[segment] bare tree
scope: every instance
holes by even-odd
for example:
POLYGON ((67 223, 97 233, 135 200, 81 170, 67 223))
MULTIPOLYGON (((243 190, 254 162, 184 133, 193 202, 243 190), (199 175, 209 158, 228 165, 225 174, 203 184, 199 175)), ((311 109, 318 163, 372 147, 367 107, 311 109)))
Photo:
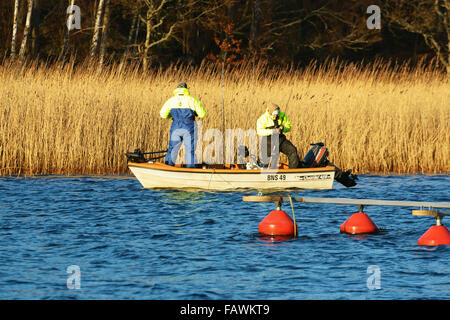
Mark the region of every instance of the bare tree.
POLYGON ((33 9, 31 20, 31 36, 32 34, 31 41, 31 53, 34 58, 38 55, 40 48, 40 33, 39 29, 41 21, 40 20, 40 13, 39 0, 34 0, 33 9))
POLYGON ((105 5, 104 17, 103 21, 102 34, 102 40, 100 46, 100 53, 99 68, 99 72, 101 72, 103 67, 105 56, 106 50, 106 46, 108 34, 109 19, 110 11, 110 0, 106 0, 105 5))
POLYGON ((199 20, 211 12, 222 6, 226 1, 218 5, 211 5, 208 0, 207 5, 199 0, 187 0, 183 1, 163 0, 142 0, 145 5, 145 15, 139 15, 140 20, 146 25, 146 36, 143 48, 139 47, 141 53, 143 58, 143 68, 147 69, 150 63, 150 54, 152 48, 172 39, 182 42, 176 35, 179 27, 199 20))
POLYGON ((19 8, 20 4, 20 0, 15 0, 14 5, 14 11, 13 28, 11 46, 11 58, 13 62, 15 59, 16 52, 17 36, 18 16, 19 8))
POLYGON ((128 59, 130 50, 130 47, 132 47, 131 55, 134 55, 135 47, 139 30, 140 21, 139 16, 139 6, 137 2, 135 7, 132 21, 127 41, 127 45, 125 49, 119 69, 119 74, 122 70, 124 65, 128 59))
MULTIPOLYGON (((69 26, 70 25, 67 25, 63 43, 63 45, 61 53, 61 61, 64 61, 66 53, 67 53, 70 36, 70 32, 71 30, 69 26)), ((69 7, 67 11, 66 21, 68 20, 70 16, 73 12, 74 0, 69 0, 69 7)))
POLYGON ((291 41, 289 49, 291 52, 300 51, 305 48, 312 50, 317 50, 326 48, 328 52, 332 47, 336 50, 345 48, 357 51, 367 48, 370 44, 381 40, 380 31, 368 32, 366 25, 366 18, 364 14, 369 3, 374 1, 359 0, 342 3, 338 1, 303 1, 302 6, 293 4, 291 10, 286 10, 285 5, 281 10, 276 7, 271 10, 279 16, 266 25, 267 30, 264 42, 264 50, 273 50, 277 47, 284 44, 287 36, 291 36, 292 40, 301 38, 301 41, 291 41))
POLYGON ((134 55, 136 51, 136 47, 138 39, 139 32, 140 30, 140 26, 141 20, 139 18, 139 10, 138 12, 138 18, 136 22, 136 29, 135 31, 133 45, 132 50, 132 54, 134 55))
MULTIPOLYGON (((240 5, 239 0, 189 0, 178 3, 176 13, 177 25, 172 37, 175 40, 182 46, 182 51, 184 55, 190 55, 197 50, 197 55, 205 50, 199 37, 202 30, 212 30, 216 32, 222 29, 224 19, 232 23, 232 17, 238 6, 240 5), (191 37, 195 34, 195 38, 191 37)), ((192 61, 189 57, 187 61, 192 61)))
POLYGON ((95 57, 98 48, 100 35, 102 20, 104 12, 105 4, 105 0, 100 0, 98 6, 95 23, 93 36, 92 38, 90 54, 91 60, 95 57))
POLYGON ((450 0, 423 0, 409 1, 399 0, 393 1, 391 0, 386 2, 385 9, 383 13, 389 20, 391 24, 397 26, 406 31, 420 35, 423 39, 426 45, 433 50, 441 63, 445 68, 448 75, 450 75, 450 0), (433 14, 424 14, 424 12, 428 12, 433 14))
POLYGON ((143 66, 144 70, 148 69, 150 57, 149 56, 150 49, 155 46, 168 40, 173 34, 177 22, 172 23, 168 31, 169 32, 164 33, 157 39, 152 38, 153 34, 157 32, 167 18, 168 10, 163 10, 168 2, 168 0, 143 0, 146 6, 146 11, 145 16, 139 15, 139 17, 146 26, 146 38, 144 43, 143 54, 143 66))
POLYGON ((261 5, 260 0, 254 0, 252 21, 249 45, 249 49, 251 53, 255 50, 257 39, 256 41, 258 30, 259 20, 261 13, 261 5))
POLYGON ((138 19, 139 15, 139 8, 140 7, 136 6, 135 11, 133 15, 133 18, 130 30, 127 41, 127 46, 125 50, 124 56, 126 57, 128 54, 131 46, 136 44, 137 35, 139 30, 139 27, 140 19, 138 19), (134 43, 131 42, 134 40, 134 43))
POLYGON ((30 33, 31 25, 31 20, 34 4, 34 0, 28 0, 28 8, 25 25, 24 33, 21 46, 20 53, 19 51, 20 62, 23 63, 25 57, 27 42, 30 33))

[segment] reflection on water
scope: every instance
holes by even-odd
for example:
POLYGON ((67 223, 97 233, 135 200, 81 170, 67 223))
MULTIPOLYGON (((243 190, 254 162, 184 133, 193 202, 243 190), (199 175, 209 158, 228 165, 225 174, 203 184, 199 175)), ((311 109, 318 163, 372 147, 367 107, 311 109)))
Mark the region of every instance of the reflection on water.
POLYGON ((259 238, 262 241, 273 243, 278 243, 286 241, 294 240, 297 238, 293 236, 274 235, 260 235, 259 238))
POLYGON ((171 201, 179 202, 181 201, 185 203, 196 203, 200 202, 206 198, 205 196, 205 192, 200 192, 178 191, 174 190, 174 191, 170 190, 172 191, 161 191, 161 197, 164 197, 166 200, 171 201))

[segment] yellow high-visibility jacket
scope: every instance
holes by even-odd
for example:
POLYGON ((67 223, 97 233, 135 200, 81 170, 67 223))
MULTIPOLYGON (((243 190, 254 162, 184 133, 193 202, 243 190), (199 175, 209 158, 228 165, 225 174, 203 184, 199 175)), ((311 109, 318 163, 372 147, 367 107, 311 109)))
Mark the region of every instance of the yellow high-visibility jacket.
POLYGON ((160 116, 165 119, 172 118, 176 121, 194 120, 191 118, 197 116, 202 119, 206 115, 206 111, 199 100, 191 96, 189 90, 185 88, 178 88, 173 91, 174 96, 167 100, 167 101, 163 106, 160 111, 160 116))
MULTIPOLYGON (((260 136, 267 136, 272 135, 273 131, 273 129, 266 129, 274 126, 274 120, 273 120, 271 115, 267 109, 266 112, 258 118, 257 123, 257 134, 260 136)), ((282 132, 285 133, 290 131, 292 126, 290 121, 286 115, 286 114, 280 111, 278 119, 278 126, 283 126, 283 128, 282 132)))

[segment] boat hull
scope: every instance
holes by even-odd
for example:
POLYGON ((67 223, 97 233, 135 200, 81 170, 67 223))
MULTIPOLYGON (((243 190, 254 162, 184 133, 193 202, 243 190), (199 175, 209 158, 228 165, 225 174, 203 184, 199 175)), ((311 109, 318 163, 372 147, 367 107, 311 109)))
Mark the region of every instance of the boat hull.
POLYGON ((155 189, 177 189, 227 191, 236 190, 263 190, 268 191, 302 189, 332 189, 334 178, 334 167, 313 168, 299 169, 283 169, 275 170, 264 169, 256 170, 234 169, 199 169, 179 168, 170 166, 160 163, 128 163, 129 168, 144 188, 155 189))

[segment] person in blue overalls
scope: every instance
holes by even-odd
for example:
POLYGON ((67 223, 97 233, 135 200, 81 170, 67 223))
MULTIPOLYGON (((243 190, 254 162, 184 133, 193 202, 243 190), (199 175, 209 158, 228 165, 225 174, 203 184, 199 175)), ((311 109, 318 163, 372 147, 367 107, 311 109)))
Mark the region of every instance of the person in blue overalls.
POLYGON ((186 167, 191 168, 196 168, 195 150, 196 130, 195 117, 203 118, 206 114, 206 110, 198 100, 191 96, 186 83, 181 81, 177 86, 173 93, 175 95, 169 99, 163 106, 160 111, 160 116, 165 119, 173 119, 173 120, 170 130, 170 139, 167 154, 165 159, 165 163, 172 166, 175 164, 181 145, 184 141, 186 157, 186 167))

